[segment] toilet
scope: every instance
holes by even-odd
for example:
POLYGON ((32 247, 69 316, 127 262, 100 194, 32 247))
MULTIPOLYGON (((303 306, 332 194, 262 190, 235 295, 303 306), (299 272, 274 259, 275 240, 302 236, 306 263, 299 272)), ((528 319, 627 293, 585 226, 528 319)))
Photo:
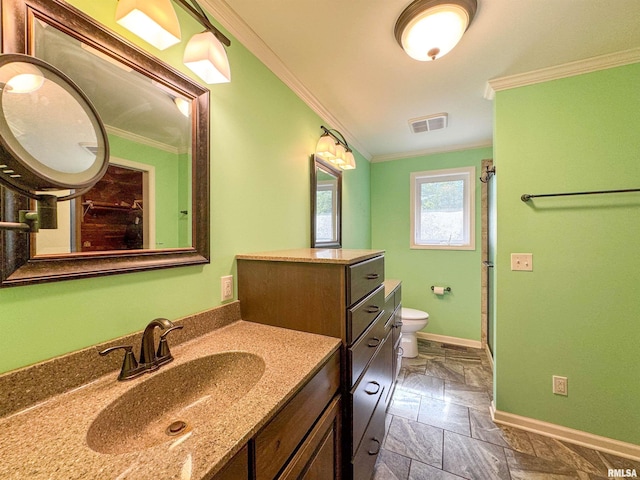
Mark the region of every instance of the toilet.
POLYGON ((406 358, 413 358, 418 356, 418 349, 416 332, 420 331, 428 324, 429 314, 426 312, 410 308, 403 308, 401 310, 401 323, 402 321, 401 332, 402 335, 401 340, 402 356, 406 358))

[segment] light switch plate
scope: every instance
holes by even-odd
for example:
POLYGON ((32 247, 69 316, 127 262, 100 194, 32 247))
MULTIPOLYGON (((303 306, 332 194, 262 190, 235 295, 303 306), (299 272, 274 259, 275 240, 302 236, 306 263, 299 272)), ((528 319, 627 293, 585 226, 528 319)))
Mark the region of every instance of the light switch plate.
POLYGON ((530 253, 511 253, 511 271, 532 271, 533 267, 532 254, 530 253))

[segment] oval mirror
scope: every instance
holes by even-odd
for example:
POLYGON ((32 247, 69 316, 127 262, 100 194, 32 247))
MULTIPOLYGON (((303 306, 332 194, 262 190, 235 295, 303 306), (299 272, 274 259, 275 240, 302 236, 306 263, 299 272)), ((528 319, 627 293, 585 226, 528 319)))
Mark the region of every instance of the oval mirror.
POLYGON ((106 131, 93 105, 85 95, 67 76, 51 65, 37 58, 21 54, 0 54, 0 182, 12 189, 32 198, 40 199, 43 191, 70 189, 75 191, 58 200, 66 200, 76 197, 99 181, 108 168, 109 151, 106 131))

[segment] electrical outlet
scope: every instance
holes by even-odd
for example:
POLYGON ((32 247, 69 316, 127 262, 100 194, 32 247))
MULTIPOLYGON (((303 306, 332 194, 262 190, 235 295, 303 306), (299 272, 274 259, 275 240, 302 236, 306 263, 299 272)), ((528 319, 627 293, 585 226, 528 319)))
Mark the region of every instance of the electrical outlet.
POLYGON ((233 278, 232 274, 227 276, 221 276, 221 300, 224 301, 228 300, 232 300, 234 295, 233 290, 233 278))
POLYGON ((532 271, 533 267, 532 254, 530 253, 511 253, 511 271, 532 271))
POLYGON ((553 375, 553 394, 559 395, 568 396, 568 382, 567 377, 557 376, 553 375))

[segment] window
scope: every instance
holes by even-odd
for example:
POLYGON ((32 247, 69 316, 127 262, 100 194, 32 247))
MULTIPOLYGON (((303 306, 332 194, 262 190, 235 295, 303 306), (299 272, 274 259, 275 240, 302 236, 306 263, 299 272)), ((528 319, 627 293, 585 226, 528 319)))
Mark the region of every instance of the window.
POLYGON ((474 250, 475 246, 474 224, 475 216, 475 167, 417 172, 411 173, 411 248, 474 250))
POLYGON ((339 241, 337 231, 337 225, 338 217, 335 213, 337 210, 337 180, 335 178, 327 180, 318 179, 316 190, 316 214, 315 218, 316 226, 315 230, 316 242, 334 242, 339 241))

